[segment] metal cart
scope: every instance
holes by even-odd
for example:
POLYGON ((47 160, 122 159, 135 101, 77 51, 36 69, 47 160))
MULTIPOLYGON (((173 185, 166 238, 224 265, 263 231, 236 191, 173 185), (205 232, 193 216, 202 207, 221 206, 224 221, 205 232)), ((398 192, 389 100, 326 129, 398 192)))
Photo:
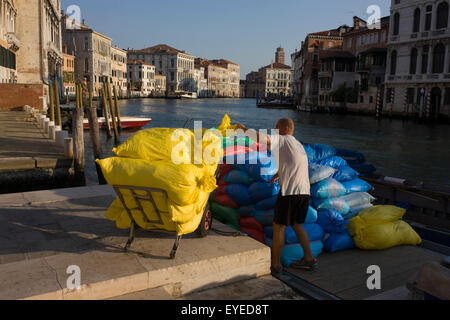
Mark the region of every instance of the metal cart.
MULTIPOLYGON (((121 201, 131 220, 131 225, 129 237, 124 249, 127 252, 135 239, 136 231, 139 227, 134 218, 131 210, 138 210, 141 212, 145 222, 151 224, 164 225, 161 214, 169 214, 169 211, 161 211, 157 206, 152 193, 160 193, 164 198, 167 203, 168 201, 168 196, 166 191, 161 189, 126 186, 114 185, 113 188, 121 201), (145 213, 141 202, 150 202, 155 211, 157 216, 157 220, 150 220, 145 213), (126 204, 123 193, 124 189, 130 191, 134 199, 138 206, 137 208, 129 208, 126 204), (138 192, 145 193, 145 195, 138 194, 138 192)), ((204 209, 203 216, 199 226, 195 233, 203 238, 207 236, 212 225, 213 219, 211 208, 208 200, 204 209)), ((177 236, 174 245, 170 254, 170 259, 174 259, 182 236, 177 236)))

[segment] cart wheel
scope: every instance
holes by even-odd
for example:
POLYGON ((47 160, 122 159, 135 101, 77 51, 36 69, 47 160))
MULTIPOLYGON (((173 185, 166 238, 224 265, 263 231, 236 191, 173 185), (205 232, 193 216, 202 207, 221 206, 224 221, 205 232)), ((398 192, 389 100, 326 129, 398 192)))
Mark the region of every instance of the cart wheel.
POLYGON ((200 225, 196 232, 200 237, 207 237, 208 233, 211 228, 213 219, 212 213, 209 202, 206 206, 200 225))

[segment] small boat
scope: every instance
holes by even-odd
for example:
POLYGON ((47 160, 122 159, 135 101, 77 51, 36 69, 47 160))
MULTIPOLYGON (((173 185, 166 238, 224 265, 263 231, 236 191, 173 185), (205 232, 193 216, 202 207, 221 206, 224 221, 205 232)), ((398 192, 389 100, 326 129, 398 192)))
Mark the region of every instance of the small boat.
MULTIPOLYGON (((121 122, 120 122, 122 129, 138 129, 143 127, 153 120, 150 118, 128 117, 121 117, 121 122)), ((99 128, 102 129, 106 129, 106 122, 104 117, 100 117, 98 118, 99 128)), ((89 129, 89 123, 88 119, 84 119, 84 129, 89 129)), ((111 128, 112 126, 112 120, 110 119, 111 128)))
POLYGON ((181 99, 198 99, 197 93, 193 92, 188 92, 186 93, 185 93, 181 95, 181 99))

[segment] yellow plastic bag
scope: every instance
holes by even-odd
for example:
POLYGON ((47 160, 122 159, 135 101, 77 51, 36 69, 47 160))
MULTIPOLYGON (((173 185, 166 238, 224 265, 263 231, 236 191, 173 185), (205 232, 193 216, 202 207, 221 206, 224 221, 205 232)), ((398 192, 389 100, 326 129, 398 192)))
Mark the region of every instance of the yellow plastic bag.
POLYGON ((392 206, 375 206, 364 210, 356 217, 350 220, 350 222, 347 226, 352 236, 357 247, 364 250, 381 250, 401 245, 417 245, 421 243, 421 239, 417 233, 405 222, 400 220, 407 210, 392 206))
POLYGON ((150 129, 140 131, 131 137, 121 145, 113 150, 116 155, 120 157, 124 157, 136 159, 142 159, 151 161, 166 160, 172 160, 178 163, 188 163, 193 164, 192 158, 194 149, 193 148, 194 135, 192 131, 187 129, 152 128, 150 129))
MULTIPOLYGON (((142 215, 142 211, 137 209, 138 205, 131 196, 131 194, 124 195, 124 199, 136 222, 143 230, 151 230, 160 229, 168 231, 175 231, 179 235, 183 235, 191 233, 197 230, 203 216, 204 210, 207 204, 209 197, 208 193, 202 192, 197 203, 186 206, 178 206, 170 201, 166 202, 160 196, 158 199, 157 193, 152 193, 157 207, 161 212, 159 218, 151 202, 141 201, 141 205, 148 220, 155 221, 161 219, 163 224, 147 223, 142 215)), ((106 214, 106 218, 112 221, 116 222, 116 227, 120 229, 129 229, 131 225, 131 219, 118 197, 111 205, 106 214)))
POLYGON ((404 221, 400 220, 401 221, 391 222, 366 227, 357 231, 354 237, 354 241, 357 247, 364 250, 381 250, 403 245, 419 245, 422 241, 419 235, 413 230, 411 226, 404 221))
POLYGON ((221 132, 222 136, 225 137, 230 136, 228 135, 227 134, 227 130, 236 130, 237 125, 232 126, 230 117, 226 114, 223 119, 221 124, 220 125, 217 129, 221 132))
POLYGON ((112 186, 114 185, 144 187, 161 189, 166 191, 169 199, 174 203, 181 206, 193 204, 199 201, 200 192, 210 193, 217 188, 215 175, 211 175, 212 168, 208 166, 198 165, 176 165, 169 161, 151 161, 136 159, 114 157, 97 161, 101 168, 106 181, 112 186))

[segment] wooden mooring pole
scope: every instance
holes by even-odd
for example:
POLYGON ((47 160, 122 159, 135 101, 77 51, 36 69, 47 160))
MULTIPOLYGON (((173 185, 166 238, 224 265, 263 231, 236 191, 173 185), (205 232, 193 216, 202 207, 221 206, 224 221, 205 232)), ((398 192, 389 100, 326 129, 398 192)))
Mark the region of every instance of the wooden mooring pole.
POLYGON ((118 99, 117 90, 116 86, 114 84, 113 91, 114 89, 114 94, 115 110, 117 118, 118 126, 119 130, 123 129, 122 128, 121 125, 120 108, 118 99))
POLYGON ((74 161, 75 169, 76 173, 84 175, 85 164, 84 145, 84 130, 83 126, 84 114, 82 106, 82 89, 81 84, 77 84, 77 108, 74 109, 72 115, 72 129, 73 141, 74 161))
POLYGON ((114 109, 115 109, 113 102, 111 88, 108 81, 107 83, 106 81, 106 89, 110 107, 112 121, 114 133, 115 141, 117 145, 120 142, 119 135, 116 118, 114 109))
POLYGON ((49 89, 50 109, 50 121, 54 122, 55 120, 55 115, 54 110, 55 110, 54 106, 54 102, 53 85, 51 84, 49 84, 49 89))
POLYGON ((109 117, 108 107, 106 95, 106 90, 104 85, 102 89, 102 93, 103 111, 105 120, 107 135, 109 138, 112 137, 110 124, 109 117))
POLYGON ((60 104, 59 88, 58 81, 59 80, 55 79, 54 84, 55 95, 56 109, 56 118, 55 125, 61 126, 62 129, 61 111, 60 104))

